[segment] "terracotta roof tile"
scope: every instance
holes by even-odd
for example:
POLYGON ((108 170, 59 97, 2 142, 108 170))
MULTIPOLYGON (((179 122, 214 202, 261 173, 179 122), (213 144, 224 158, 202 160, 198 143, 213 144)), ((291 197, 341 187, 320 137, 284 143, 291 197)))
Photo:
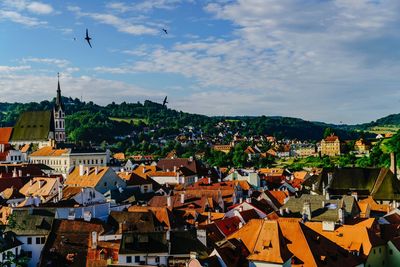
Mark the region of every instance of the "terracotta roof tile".
POLYGON ((30 155, 30 157, 34 157, 49 156, 47 157, 61 156, 69 152, 69 149, 54 149, 53 147, 47 146, 48 147, 44 147, 34 152, 30 155))
POLYGON ((13 128, 11 127, 4 127, 0 128, 0 144, 4 144, 9 143, 12 133, 13 128))

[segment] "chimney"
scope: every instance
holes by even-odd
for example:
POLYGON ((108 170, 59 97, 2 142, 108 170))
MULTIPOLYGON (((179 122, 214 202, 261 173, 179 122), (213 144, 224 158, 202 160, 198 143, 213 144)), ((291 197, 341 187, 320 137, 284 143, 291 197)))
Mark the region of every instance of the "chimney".
POLYGON ((243 227, 243 223, 241 222, 239 222, 238 228, 241 229, 243 227))
POLYGON ((5 145, 4 144, 0 144, 0 153, 3 153, 5 149, 4 148, 5 145))
POLYGON ((177 171, 177 167, 175 165, 173 168, 173 172, 176 172, 177 171))
POLYGON ((280 216, 284 216, 284 209, 282 208, 279 209, 280 216))
POLYGON ((63 186, 61 185, 59 185, 58 190, 58 200, 61 201, 63 194, 63 186))
POLYGON ((22 170, 18 170, 18 177, 22 177, 23 175, 22 170))
POLYGON ((89 173, 90 168, 88 167, 86 167, 86 174, 88 177, 89 173))
POLYGON ((193 162, 193 156, 190 156, 189 158, 189 162, 193 162))
POLYGON ((180 195, 180 200, 181 204, 184 204, 185 202, 185 195, 186 194, 182 193, 180 195))
POLYGON ((146 171, 146 167, 144 166, 143 166, 142 171, 143 175, 146 171))
POLYGON ((239 203, 242 203, 243 202, 243 198, 241 196, 239 199, 239 203))
POLYGON ((208 177, 208 184, 211 184, 211 179, 212 178, 208 177))
POLYGON ((172 207, 172 201, 171 196, 168 195, 167 198, 167 207, 170 208, 172 207))
POLYGON ((42 180, 40 180, 38 181, 39 189, 41 189, 44 183, 44 181, 42 180))
POLYGON ((309 220, 311 220, 312 216, 311 215, 311 202, 306 200, 303 204, 303 208, 302 212, 303 218, 304 221, 309 220))
POLYGON ((12 177, 15 178, 17 177, 17 171, 15 167, 13 171, 12 177))
POLYGON ((195 183, 199 182, 198 181, 198 177, 196 176, 195 176, 195 183))
POLYGON ((90 248, 95 249, 97 248, 97 233, 98 232, 94 231, 92 233, 92 247, 90 248))
POLYGON ((351 194, 354 198, 357 202, 358 200, 358 193, 356 192, 352 192, 351 194))
POLYGON ((31 180, 29 182, 31 187, 33 184, 33 179, 29 179, 31 180))
POLYGON ((99 170, 97 165, 95 168, 95 175, 98 175, 98 172, 99 170))
POLYGON ((208 211, 208 219, 207 220, 209 225, 211 222, 211 211, 208 211))
POLYGON ((81 164, 79 166, 79 176, 83 176, 84 174, 84 166, 85 165, 81 164))
POLYGON ((397 177, 397 162, 396 155, 393 151, 391 154, 390 152, 390 170, 391 170, 395 177, 396 179, 397 177))

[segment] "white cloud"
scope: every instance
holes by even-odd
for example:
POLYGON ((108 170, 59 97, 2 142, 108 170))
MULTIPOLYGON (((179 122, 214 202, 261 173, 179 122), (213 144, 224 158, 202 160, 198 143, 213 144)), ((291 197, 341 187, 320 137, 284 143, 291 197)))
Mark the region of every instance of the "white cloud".
POLYGON ((37 18, 25 16, 15 11, 10 11, 0 10, 0 20, 9 20, 16 23, 22 24, 26 26, 37 26, 47 24, 47 22, 38 20, 37 18))
POLYGON ((151 11, 155 9, 163 9, 170 10, 176 8, 178 4, 185 2, 193 2, 193 0, 144 0, 146 1, 137 2, 130 4, 129 4, 122 2, 112 2, 107 4, 107 8, 112 9, 114 10, 122 13, 130 11, 134 11, 147 12, 151 11))
POLYGON ((32 2, 31 2, 26 5, 26 9, 31 12, 33 13, 40 14, 48 14, 53 13, 54 10, 52 6, 48 4, 46 4, 39 2, 34 2, 36 1, 32 2))
MULTIPOLYGON (((80 98, 82 95, 84 101, 92 101, 98 104, 108 104, 113 101, 118 102, 128 101, 133 102, 142 101, 146 99, 159 98, 166 93, 155 92, 121 82, 86 76, 82 76, 74 77, 66 74, 61 76, 60 80, 62 93, 64 96, 68 96, 80 98), (113 92, 113 97, 110 99, 110 92, 113 92), (88 88, 95 88, 95 90, 88 90, 88 88)), ((45 99, 51 99, 55 96, 57 87, 57 77, 42 75, 26 75, 4 74, 0 73, 0 86, 2 89, 2 101, 10 102, 37 101, 41 101, 45 99), (29 99, 25 98, 28 93, 30 95, 29 99)))
POLYGON ((120 32, 127 33, 133 35, 154 35, 159 33, 159 30, 151 27, 134 22, 132 18, 128 19, 121 18, 115 15, 106 13, 82 12, 80 8, 75 6, 70 6, 66 8, 70 11, 73 12, 80 17, 88 17, 100 23, 112 26, 116 28, 120 32))
POLYGON ((55 65, 60 68, 63 68, 69 65, 70 63, 69 61, 64 59, 48 58, 35 58, 31 57, 29 58, 23 58, 21 61, 25 63, 29 62, 46 64, 55 65))
POLYGON ((5 65, 1 66, 0 64, 0 72, 14 72, 24 70, 29 70, 31 67, 27 65, 19 66, 3 66, 5 65))

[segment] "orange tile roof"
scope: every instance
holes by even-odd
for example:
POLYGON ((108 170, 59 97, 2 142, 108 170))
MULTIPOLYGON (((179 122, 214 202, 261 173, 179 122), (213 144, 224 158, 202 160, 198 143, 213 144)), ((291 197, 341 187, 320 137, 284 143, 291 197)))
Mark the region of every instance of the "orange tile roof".
POLYGON ((30 148, 30 144, 25 144, 20 150, 22 153, 26 153, 30 148))
POLYGON ((297 265, 295 261, 292 262, 292 266, 335 266, 355 266, 361 263, 362 260, 355 256, 350 255, 349 253, 339 246, 325 237, 312 230, 300 222, 300 219, 290 218, 280 218, 278 221, 280 227, 285 238, 290 241, 287 246, 289 250, 293 253, 294 257, 300 260, 297 265), (344 256, 338 257, 330 257, 328 256, 339 254, 344 256))
POLYGON ((228 237, 227 239, 233 238, 240 239, 251 253, 247 260, 255 261, 259 261, 271 263, 277 263, 281 264, 287 262, 292 257, 292 253, 288 250, 280 228, 277 221, 270 221, 262 219, 252 220, 240 229, 228 237))
POLYGON ((285 204, 285 200, 289 195, 290 194, 286 191, 277 191, 269 190, 271 191, 266 191, 279 202, 279 204, 283 205, 285 204))
POLYGON ((364 220, 360 223, 352 225, 342 225, 338 227, 333 231, 323 231, 321 222, 307 222, 306 225, 313 230, 324 236, 348 251, 354 250, 358 252, 362 252, 367 257, 373 247, 383 244, 381 239, 373 233, 372 229, 368 227, 373 223, 375 219, 371 218, 370 219, 364 220))
POLYGON ((95 172, 95 167, 85 167, 85 174, 81 176, 79 174, 79 167, 75 167, 72 172, 68 175, 66 182, 65 180, 65 185, 77 186, 84 187, 95 187, 110 168, 108 167, 97 167, 98 169, 97 175, 95 172), (89 170, 89 174, 87 176, 86 172, 86 168, 90 169, 89 170))
POLYGON ((328 136, 324 139, 324 140, 328 142, 333 142, 337 140, 339 140, 338 136, 332 135, 328 136))
POLYGON ((29 182, 22 187, 19 191, 22 194, 26 196, 41 196, 45 197, 56 193, 52 191, 53 187, 57 184, 58 178, 38 177, 36 177, 32 179, 31 178, 32 184, 29 182))
POLYGON ((157 170, 156 166, 146 165, 141 165, 139 166, 133 170, 133 174, 134 173, 139 176, 145 179, 146 179, 149 173, 157 172, 155 171, 157 170))
POLYGON ((125 160, 125 154, 121 152, 122 153, 115 153, 113 156, 114 159, 119 160, 125 160))
POLYGON ((34 152, 30 155, 30 157, 41 156, 49 156, 47 157, 61 156, 67 153, 68 153, 69 149, 54 149, 53 147, 47 146, 46 146, 34 152))
POLYGON ((368 198, 357 201, 359 202, 357 203, 362 205, 365 204, 369 204, 371 211, 379 212, 383 212, 386 213, 390 211, 391 210, 391 206, 388 204, 378 204, 370 195, 368 198))
POLYGON ((3 127, 1 128, 0 129, 0 144, 4 144, 9 143, 9 139, 10 140, 13 128, 11 127, 3 127))
POLYGON ((293 173, 295 179, 298 179, 303 180, 307 177, 308 173, 307 171, 297 171, 293 173))

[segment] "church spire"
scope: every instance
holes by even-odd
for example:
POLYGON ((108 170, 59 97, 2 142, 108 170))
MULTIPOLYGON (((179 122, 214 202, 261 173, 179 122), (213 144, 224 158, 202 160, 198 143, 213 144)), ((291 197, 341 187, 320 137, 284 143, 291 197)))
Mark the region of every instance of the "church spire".
POLYGON ((64 109, 61 97, 60 80, 60 76, 59 71, 57 74, 58 78, 58 82, 57 93, 55 105, 56 109, 60 108, 63 109, 64 109))

